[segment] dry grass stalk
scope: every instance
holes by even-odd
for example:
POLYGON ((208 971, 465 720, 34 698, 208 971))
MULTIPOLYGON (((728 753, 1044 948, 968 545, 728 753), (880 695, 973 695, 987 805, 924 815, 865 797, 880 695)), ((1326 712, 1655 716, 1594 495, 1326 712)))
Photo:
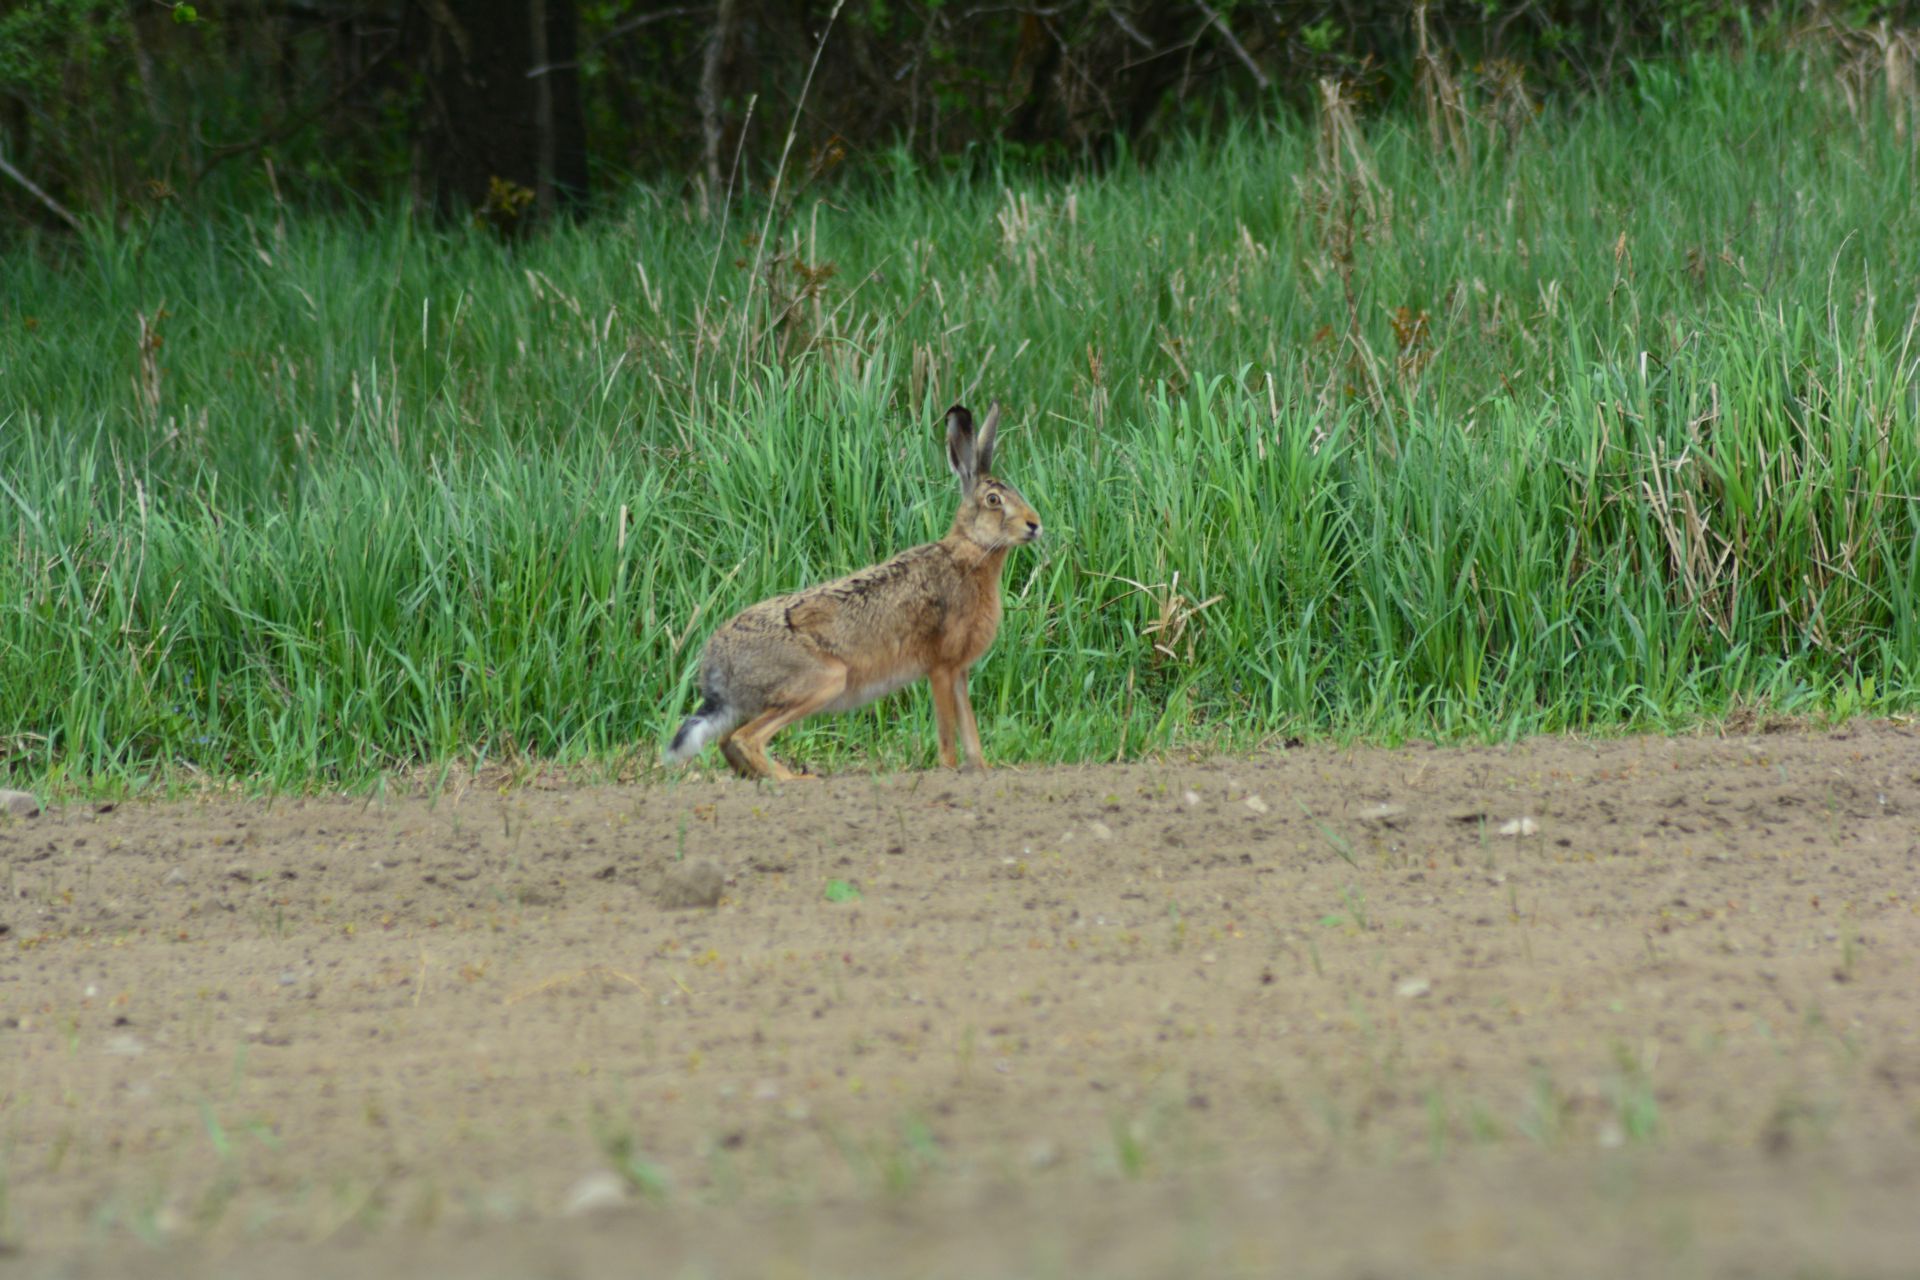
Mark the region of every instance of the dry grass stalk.
POLYGON ((1158 614, 1139 629, 1139 635, 1150 643, 1150 660, 1156 665, 1169 661, 1191 664, 1195 660, 1198 628, 1190 626, 1202 612, 1224 599, 1224 595, 1218 594, 1196 603, 1179 590, 1179 574, 1176 570, 1169 582, 1148 585, 1129 578, 1111 575, 1100 575, 1129 585, 1133 590, 1115 598, 1119 600, 1134 594, 1146 595, 1158 614))
POLYGON ((1431 315, 1427 309, 1414 310, 1402 304, 1391 313, 1389 320, 1394 333, 1397 348, 1395 370, 1402 388, 1412 388, 1435 357, 1435 348, 1432 340, 1431 315))
POLYGON ((1896 136, 1904 139, 1913 133, 1920 109, 1920 28, 1896 28, 1884 17, 1871 28, 1848 27, 1826 20, 1815 32, 1837 52, 1835 78, 1848 111, 1864 131, 1868 129, 1876 97, 1883 104, 1896 136))
MULTIPOLYGON (((766 247, 779 238, 773 230, 776 217, 784 220, 791 207, 792 197, 782 198, 793 148, 798 136, 798 127, 828 38, 846 0, 837 0, 816 42, 813 56, 796 102, 777 165, 760 231, 751 241, 755 254, 748 276, 747 296, 739 317, 739 337, 730 373, 730 394, 736 393, 744 375, 749 375, 757 363, 757 340, 765 340, 772 327, 771 323, 757 334, 754 285, 760 279, 766 247)), ((769 298, 762 303, 768 315, 777 317, 780 313, 769 298)), ((767 279, 771 281, 773 272, 769 267, 767 279)))
POLYGON ((1496 135, 1509 147, 1513 146, 1527 129, 1535 123, 1543 108, 1527 87, 1525 66, 1508 59, 1495 59, 1480 66, 1480 77, 1485 98, 1481 114, 1491 137, 1496 135))
POLYGON ((909 404, 924 411, 929 404, 929 397, 941 384, 938 360, 930 343, 915 342, 912 346, 909 369, 909 404))
POLYGON ((1318 87, 1321 108, 1316 147, 1316 174, 1331 196, 1346 197, 1363 217, 1353 220, 1369 227, 1384 222, 1390 211, 1390 194, 1379 179, 1371 151, 1358 122, 1356 104, 1345 81, 1329 76, 1319 78, 1318 87))
POLYGON ((1107 416, 1110 398, 1105 382, 1103 357, 1095 345, 1089 344, 1086 351, 1091 387, 1089 398, 1090 416, 1097 433, 1105 434, 1107 416))
POLYGON ((1467 129, 1468 115, 1459 85, 1442 53, 1435 50, 1430 37, 1427 0, 1421 0, 1414 6, 1413 17, 1417 47, 1416 73, 1432 148, 1436 154, 1451 153, 1458 168, 1463 172, 1470 168, 1472 159, 1470 137, 1467 129))
POLYGON ((1000 228, 1003 250, 1008 261, 1019 268, 1030 290, 1037 288, 1037 268, 1043 250, 1044 223, 1052 219, 1053 212, 1047 201, 1036 201, 1030 193, 1022 192, 1016 196, 1009 188, 1003 191, 1004 205, 994 216, 1000 228))
POLYGON ((135 396, 142 413, 150 425, 158 421, 162 391, 162 371, 158 361, 158 353, 164 342, 159 328, 169 314, 163 303, 150 314, 135 311, 138 328, 137 369, 134 379, 135 396))
MULTIPOLYGON (((1360 318, 1359 296, 1354 284, 1357 246, 1383 239, 1392 225, 1392 196, 1382 181, 1358 120, 1355 100, 1344 80, 1323 76, 1318 83, 1321 108, 1315 149, 1316 163, 1310 174, 1295 180, 1311 238, 1322 246, 1326 262, 1339 277, 1347 305, 1347 324, 1340 343, 1349 354, 1322 388, 1321 400, 1330 407, 1342 397, 1364 394, 1377 410, 1386 406, 1380 362, 1368 344, 1360 318)), ((1324 279, 1325 267, 1309 258, 1307 267, 1319 279, 1324 279)))
POLYGON ((1683 468, 1699 465, 1683 458, 1670 462, 1654 457, 1640 488, 1668 547, 1670 565, 1688 600, 1727 640, 1733 638, 1728 598, 1740 575, 1740 565, 1735 561, 1730 579, 1726 571, 1733 552, 1732 544, 1709 526, 1692 486, 1683 484, 1683 468))

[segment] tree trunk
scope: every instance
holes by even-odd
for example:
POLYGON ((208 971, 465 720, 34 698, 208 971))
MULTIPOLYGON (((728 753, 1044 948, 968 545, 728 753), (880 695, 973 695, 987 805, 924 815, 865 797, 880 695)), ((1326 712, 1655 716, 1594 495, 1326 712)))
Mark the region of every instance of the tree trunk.
POLYGON ((467 206, 504 231, 519 231, 533 219, 578 205, 588 190, 585 137, 575 62, 577 47, 576 0, 419 0, 426 20, 417 30, 416 63, 424 72, 426 99, 417 159, 421 189, 443 213, 467 206))
POLYGON ((717 13, 705 42, 698 96, 702 120, 702 150, 706 188, 703 203, 722 201, 725 194, 722 186, 720 158, 724 127, 722 116, 723 92, 722 85, 724 66, 731 40, 738 0, 719 0, 717 13))

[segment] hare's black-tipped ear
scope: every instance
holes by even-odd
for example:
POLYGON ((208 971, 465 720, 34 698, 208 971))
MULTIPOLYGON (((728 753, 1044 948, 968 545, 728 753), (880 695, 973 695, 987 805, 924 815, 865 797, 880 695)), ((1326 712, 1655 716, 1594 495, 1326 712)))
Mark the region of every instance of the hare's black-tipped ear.
POLYGON ((974 466, 979 475, 991 475, 998 426, 1001 412, 1001 405, 996 401, 991 406, 985 421, 979 430, 974 443, 974 466))
POLYGON ((970 491, 978 474, 972 414, 963 406, 956 404, 947 412, 947 450, 951 469, 959 477, 963 492, 970 491))

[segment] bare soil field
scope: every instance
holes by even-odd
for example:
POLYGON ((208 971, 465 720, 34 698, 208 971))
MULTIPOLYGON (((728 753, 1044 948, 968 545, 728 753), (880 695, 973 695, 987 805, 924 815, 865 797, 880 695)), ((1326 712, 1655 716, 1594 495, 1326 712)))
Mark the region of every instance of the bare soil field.
POLYGON ((1748 736, 1531 741, 1506 748, 1293 751, 1107 767, 843 776, 775 788, 704 776, 643 786, 450 786, 436 797, 68 805, 1 823, 0 1134, 6 1273, 36 1276, 1630 1276, 1920 1276, 1920 732, 1896 723, 1748 736))

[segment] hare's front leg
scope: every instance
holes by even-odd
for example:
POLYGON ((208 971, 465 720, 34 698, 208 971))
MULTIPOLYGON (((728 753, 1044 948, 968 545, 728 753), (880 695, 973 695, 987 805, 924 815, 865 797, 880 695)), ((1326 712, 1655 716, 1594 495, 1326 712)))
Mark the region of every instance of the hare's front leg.
POLYGON ((959 710, 956 704, 957 672, 950 668, 933 668, 927 673, 934 702, 940 761, 948 768, 958 768, 958 759, 955 748, 956 729, 961 723, 959 710))
POLYGON ((985 771, 988 767, 983 752, 974 713, 970 702, 968 669, 962 668, 955 673, 953 679, 954 697, 957 704, 960 732, 968 763, 974 768, 985 771))

